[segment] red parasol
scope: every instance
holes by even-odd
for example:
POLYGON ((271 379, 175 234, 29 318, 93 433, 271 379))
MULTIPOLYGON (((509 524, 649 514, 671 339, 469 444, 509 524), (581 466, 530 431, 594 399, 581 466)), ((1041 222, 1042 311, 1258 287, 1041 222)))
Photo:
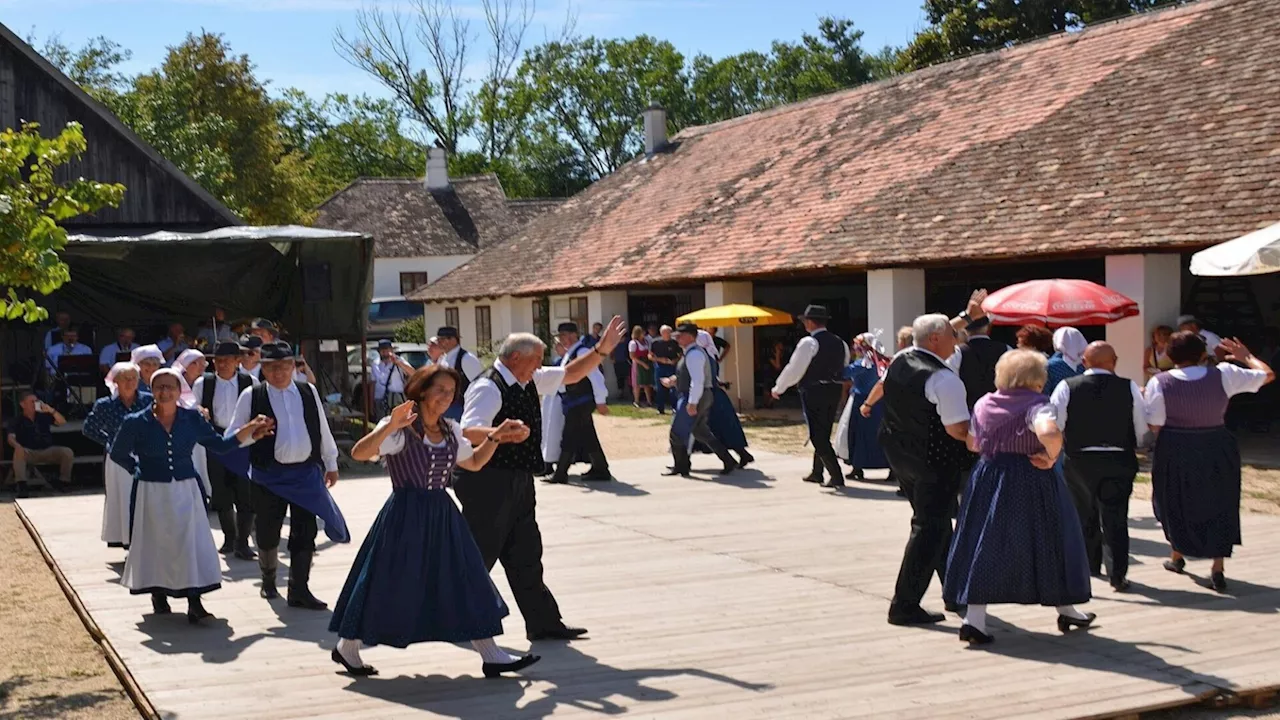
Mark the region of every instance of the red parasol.
POLYGON ((991 293, 981 305, 993 324, 1010 325, 1030 324, 1056 326, 1102 325, 1139 314, 1137 302, 1122 294, 1090 281, 1073 279, 1044 279, 1015 284, 991 293))

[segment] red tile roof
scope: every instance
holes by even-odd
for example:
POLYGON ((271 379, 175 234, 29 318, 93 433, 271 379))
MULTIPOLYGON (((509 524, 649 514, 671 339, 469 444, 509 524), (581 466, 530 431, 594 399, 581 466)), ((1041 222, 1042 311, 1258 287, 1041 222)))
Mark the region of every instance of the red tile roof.
POLYGON ((1280 19, 1274 0, 1204 0, 1181 8, 1155 12, 951 63, 859 88, 679 133, 669 151, 635 160, 420 293, 425 300, 509 294, 526 295, 572 290, 797 273, 803 274, 986 259, 1126 251, 1196 248, 1223 241, 1280 219, 1280 19))

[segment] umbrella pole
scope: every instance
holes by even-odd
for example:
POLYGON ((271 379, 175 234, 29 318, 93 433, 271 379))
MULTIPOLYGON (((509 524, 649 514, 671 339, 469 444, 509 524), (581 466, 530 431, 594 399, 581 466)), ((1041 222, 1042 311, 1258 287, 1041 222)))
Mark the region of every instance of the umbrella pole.
POLYGON ((737 351, 735 358, 735 383, 737 386, 738 411, 742 412, 742 396, 741 373, 740 360, 742 356, 742 350, 739 344, 738 327, 735 325, 733 329, 734 335, 734 347, 737 351))

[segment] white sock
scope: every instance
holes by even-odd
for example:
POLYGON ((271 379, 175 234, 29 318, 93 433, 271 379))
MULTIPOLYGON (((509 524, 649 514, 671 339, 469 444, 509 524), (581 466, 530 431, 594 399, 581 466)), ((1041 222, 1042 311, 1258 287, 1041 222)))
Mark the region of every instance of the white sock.
POLYGON ((518 661, 521 658, 507 653, 500 648, 492 638, 471 641, 474 649, 481 655, 483 662, 494 664, 507 664, 518 661))
POLYGON ((982 633, 986 634, 986 604, 971 604, 967 606, 965 617, 962 624, 970 626, 982 633))
POLYGON ((1079 610, 1073 605, 1064 605, 1062 606, 1057 606, 1056 609, 1059 614, 1077 620, 1087 620, 1088 616, 1079 610))
POLYGON ((355 667, 364 667, 359 653, 362 643, 360 639, 352 639, 340 638, 337 645, 337 649, 340 655, 351 665, 355 667))

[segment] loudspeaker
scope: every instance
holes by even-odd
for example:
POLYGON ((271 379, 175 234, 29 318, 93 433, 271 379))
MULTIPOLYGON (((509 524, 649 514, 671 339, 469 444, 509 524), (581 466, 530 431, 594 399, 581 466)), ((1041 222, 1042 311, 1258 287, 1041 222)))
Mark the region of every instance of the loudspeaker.
POLYGON ((310 263, 302 265, 302 294, 304 303, 311 303, 332 302, 331 268, 328 262, 310 263))

